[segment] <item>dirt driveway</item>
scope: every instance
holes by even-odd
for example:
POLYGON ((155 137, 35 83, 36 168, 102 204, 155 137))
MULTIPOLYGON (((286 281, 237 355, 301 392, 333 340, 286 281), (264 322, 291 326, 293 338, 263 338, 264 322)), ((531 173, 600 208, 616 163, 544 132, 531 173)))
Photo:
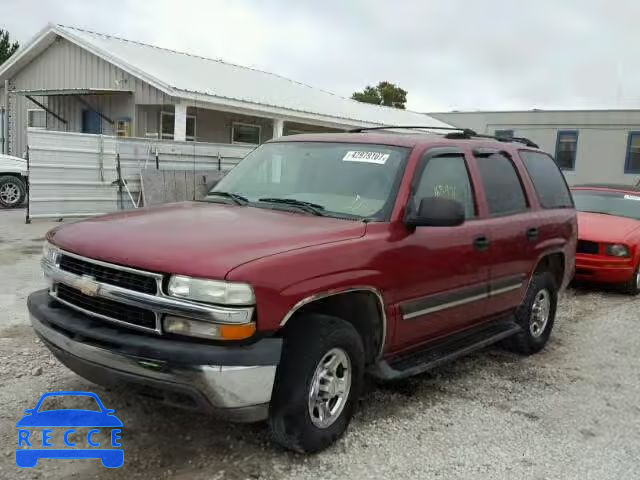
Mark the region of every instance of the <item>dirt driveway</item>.
POLYGON ((13 479, 39 478, 120 479, 143 478, 208 479, 360 479, 383 478, 456 479, 640 479, 640 300, 610 292, 568 290, 561 302, 556 329, 548 349, 532 358, 519 358, 495 347, 428 374, 397 384, 370 388, 347 435, 328 451, 309 457, 285 452, 270 444, 265 425, 232 425, 196 414, 160 406, 149 400, 110 392, 89 383, 62 367, 32 335, 25 307, 27 293, 45 286, 38 266, 43 233, 56 224, 40 222, 25 226, 23 211, 0 211, 0 478, 13 479), (36 468, 22 471, 13 464, 18 433, 15 424, 26 408, 31 408, 42 393, 54 390, 86 390, 96 392, 124 423, 122 439, 126 462, 120 470, 107 470, 97 461, 41 460, 36 468))

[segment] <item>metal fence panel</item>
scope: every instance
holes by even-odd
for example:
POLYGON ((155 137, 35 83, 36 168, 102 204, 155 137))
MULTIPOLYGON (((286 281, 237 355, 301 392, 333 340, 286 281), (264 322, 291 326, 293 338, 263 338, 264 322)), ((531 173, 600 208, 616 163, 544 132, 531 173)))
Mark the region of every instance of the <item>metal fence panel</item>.
POLYGON ((141 199, 141 175, 144 170, 185 171, 195 172, 218 171, 229 171, 254 147, 223 144, 180 142, 153 139, 131 138, 28 129, 29 159, 29 201, 27 213, 27 221, 33 218, 58 218, 92 216, 122 209, 135 208, 141 199), (120 186, 118 180, 118 161, 124 182, 120 186))

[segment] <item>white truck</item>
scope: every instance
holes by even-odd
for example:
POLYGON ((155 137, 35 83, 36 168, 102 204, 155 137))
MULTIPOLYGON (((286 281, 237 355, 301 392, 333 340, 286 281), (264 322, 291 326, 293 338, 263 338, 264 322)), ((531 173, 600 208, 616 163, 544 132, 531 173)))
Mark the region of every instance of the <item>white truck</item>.
POLYGON ((0 154, 0 208, 13 208, 22 205, 26 196, 26 186, 28 173, 26 160, 8 155, 0 154))

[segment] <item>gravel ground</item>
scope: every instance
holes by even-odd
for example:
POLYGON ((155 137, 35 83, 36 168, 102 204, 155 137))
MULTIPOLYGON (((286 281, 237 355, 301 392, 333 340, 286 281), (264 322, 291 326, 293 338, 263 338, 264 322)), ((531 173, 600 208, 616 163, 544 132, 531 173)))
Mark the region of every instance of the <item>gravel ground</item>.
POLYGON ((332 479, 409 478, 432 479, 640 479, 640 301, 617 293, 592 290, 569 290, 562 299, 552 340, 544 353, 523 359, 494 347, 425 375, 392 385, 370 387, 346 436, 325 452, 307 457, 283 451, 269 443, 266 425, 231 425, 193 413, 168 408, 135 396, 124 396, 90 384, 61 366, 37 340, 29 327, 25 304, 27 294, 44 285, 38 263, 43 234, 55 224, 46 221, 24 225, 24 211, 0 211, 0 479, 89 478, 101 479, 168 478, 185 480, 224 479, 332 479), (13 464, 17 437, 16 423, 25 408, 31 408, 43 392, 54 390, 95 390, 108 408, 113 408, 124 424, 122 439, 126 463, 120 470, 107 470, 96 460, 72 461, 41 460, 36 468, 22 471, 13 464))

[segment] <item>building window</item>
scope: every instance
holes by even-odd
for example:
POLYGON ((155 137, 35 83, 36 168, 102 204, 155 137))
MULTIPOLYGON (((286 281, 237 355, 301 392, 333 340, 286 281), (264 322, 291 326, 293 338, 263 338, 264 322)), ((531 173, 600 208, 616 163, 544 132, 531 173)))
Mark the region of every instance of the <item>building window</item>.
MULTIPOLYGON (((161 139, 174 140, 175 117, 174 113, 170 112, 161 112, 161 139)), ((196 117, 192 115, 187 115, 186 122, 186 141, 195 141, 196 133, 196 117)))
POLYGON ((249 144, 259 144, 261 136, 261 126, 252 124, 234 122, 232 125, 232 143, 249 144))
POLYGON ((186 140, 189 141, 195 141, 196 137, 196 117, 192 115, 187 115, 186 122, 186 140))
POLYGON ((129 118, 123 118, 116 120, 116 136, 121 137, 130 137, 131 133, 131 124, 129 118))
POLYGON ((578 131, 558 131, 557 136, 555 161, 562 170, 574 170, 577 151, 578 131))
POLYGON ((514 136, 514 130, 512 129, 507 129, 503 130, 495 130, 494 132, 494 136, 498 138, 502 138, 511 140, 514 136))
POLYGON ((630 132, 628 138, 628 142, 626 159, 625 166, 625 173, 640 173, 640 132, 630 132))
POLYGON ((31 128, 45 129, 47 125, 46 126, 47 120, 47 116, 45 110, 39 109, 30 109, 27 111, 28 115, 28 127, 31 128))

